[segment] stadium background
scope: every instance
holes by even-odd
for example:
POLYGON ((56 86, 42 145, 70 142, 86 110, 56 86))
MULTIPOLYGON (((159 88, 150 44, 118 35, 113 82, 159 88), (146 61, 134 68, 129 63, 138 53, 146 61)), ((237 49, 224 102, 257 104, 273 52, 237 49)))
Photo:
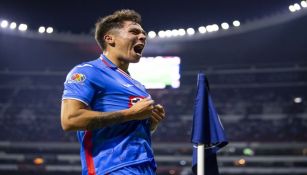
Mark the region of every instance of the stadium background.
POLYGON ((144 56, 179 56, 181 60, 181 86, 177 89, 168 88, 157 90, 149 90, 155 100, 166 106, 167 118, 153 136, 153 146, 159 167, 158 174, 175 174, 186 175, 191 174, 191 156, 192 146, 190 142, 191 126, 196 84, 196 74, 201 70, 206 73, 211 84, 212 95, 228 137, 230 144, 219 152, 218 159, 221 174, 267 175, 265 174, 300 175, 307 174, 307 120, 306 93, 307 51, 306 47, 307 29, 307 10, 301 1, 268 1, 246 2, 242 1, 230 2, 203 2, 199 1, 178 3, 174 1, 145 3, 141 1, 127 2, 74 1, 75 4, 49 1, 43 4, 32 0, 25 3, 18 1, 1 1, 0 6, 0 142, 0 175, 56 174, 71 175, 80 174, 79 146, 74 132, 63 132, 60 125, 60 105, 65 75, 73 66, 81 62, 97 58, 100 53, 92 35, 93 25, 98 17, 108 14, 119 8, 131 8, 140 12, 143 17, 145 30, 157 32, 161 30, 187 28, 191 27, 195 29, 194 35, 149 38, 144 56), (219 30, 214 32, 199 33, 198 26, 211 24, 219 24, 219 30), (49 34, 36 32, 40 25, 53 26, 54 32, 49 34), (1 25, 4 20, 17 22, 17 28, 13 29, 1 25), (28 23, 28 31, 18 31, 19 23, 28 23), (228 22, 230 26, 228 30, 222 29, 221 22, 228 22), (235 20, 239 20, 241 24, 237 28, 231 23, 235 20))

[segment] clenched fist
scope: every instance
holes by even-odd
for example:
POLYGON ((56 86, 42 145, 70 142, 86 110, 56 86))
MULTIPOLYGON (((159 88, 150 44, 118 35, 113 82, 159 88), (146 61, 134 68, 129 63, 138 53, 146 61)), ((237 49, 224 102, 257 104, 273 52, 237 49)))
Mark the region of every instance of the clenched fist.
POLYGON ((165 111, 163 106, 159 104, 157 105, 155 105, 153 110, 152 111, 150 121, 151 123, 150 130, 153 131, 156 129, 160 121, 164 119, 165 117, 165 111))
POLYGON ((129 112, 132 118, 132 120, 142 120, 150 117, 154 108, 153 103, 154 105, 154 101, 153 100, 149 98, 144 98, 146 99, 142 99, 136 103, 130 108, 129 107, 129 112))

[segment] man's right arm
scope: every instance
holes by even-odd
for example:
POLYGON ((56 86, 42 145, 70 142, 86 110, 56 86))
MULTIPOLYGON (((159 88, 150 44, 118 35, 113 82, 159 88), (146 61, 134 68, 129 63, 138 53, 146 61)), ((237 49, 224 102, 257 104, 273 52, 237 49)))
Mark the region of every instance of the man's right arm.
POLYGON ((91 130, 101 128, 115 124, 117 124, 132 120, 140 120, 145 119, 149 117, 153 109, 153 105, 154 101, 149 99, 144 99, 140 101, 128 109, 111 112, 105 112, 93 111, 88 108, 85 104, 80 101, 72 99, 63 99, 61 107, 61 123, 63 130, 67 131, 72 130, 91 130))

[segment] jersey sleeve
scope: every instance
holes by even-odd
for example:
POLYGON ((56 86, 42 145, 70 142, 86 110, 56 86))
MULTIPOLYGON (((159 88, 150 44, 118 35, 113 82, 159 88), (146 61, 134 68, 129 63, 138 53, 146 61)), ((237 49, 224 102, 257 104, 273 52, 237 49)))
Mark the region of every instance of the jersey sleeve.
POLYGON ((74 99, 82 102, 88 105, 90 104, 93 98, 95 91, 91 77, 93 69, 91 66, 77 66, 71 70, 68 74, 64 83, 64 89, 62 99, 74 99))

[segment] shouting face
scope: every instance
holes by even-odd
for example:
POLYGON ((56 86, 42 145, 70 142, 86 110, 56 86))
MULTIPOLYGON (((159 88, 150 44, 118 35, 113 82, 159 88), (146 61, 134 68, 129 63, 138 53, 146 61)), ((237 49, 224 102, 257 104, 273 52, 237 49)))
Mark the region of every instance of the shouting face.
POLYGON ((132 21, 125 21, 122 28, 112 30, 112 44, 113 50, 121 61, 127 62, 130 63, 135 63, 139 61, 142 55, 143 50, 145 46, 146 40, 146 34, 145 32, 139 24, 132 21))

